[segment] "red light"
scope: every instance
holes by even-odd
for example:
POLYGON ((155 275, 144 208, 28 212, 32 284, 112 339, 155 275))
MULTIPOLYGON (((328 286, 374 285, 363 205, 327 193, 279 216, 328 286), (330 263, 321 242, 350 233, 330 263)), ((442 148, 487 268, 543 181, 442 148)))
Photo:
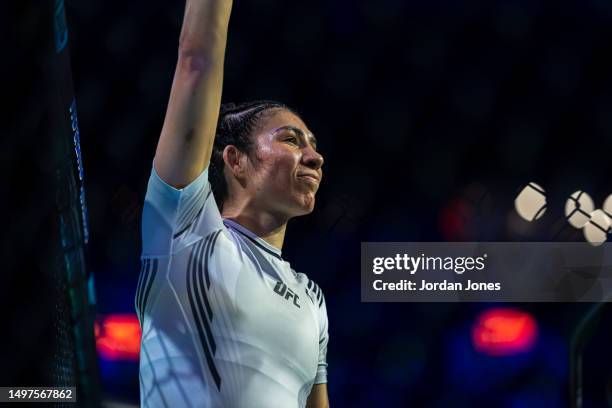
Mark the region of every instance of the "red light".
POLYGON ((537 324, 534 318, 528 313, 509 308, 492 308, 480 314, 472 331, 472 336, 473 344, 476 350, 482 353, 494 356, 505 356, 518 354, 531 350, 537 338, 537 324))
POLYGON ((439 217, 439 226, 445 240, 448 241, 463 241, 467 238, 468 221, 473 218, 473 215, 471 209, 463 200, 457 199, 453 199, 446 207, 441 210, 439 217))
POLYGON ((139 357, 141 333, 139 322, 135 314, 121 314, 119 315, 110 315, 104 318, 100 319, 100 323, 95 327, 96 331, 96 342, 98 354, 103 358, 109 360, 124 360, 137 361, 139 357))

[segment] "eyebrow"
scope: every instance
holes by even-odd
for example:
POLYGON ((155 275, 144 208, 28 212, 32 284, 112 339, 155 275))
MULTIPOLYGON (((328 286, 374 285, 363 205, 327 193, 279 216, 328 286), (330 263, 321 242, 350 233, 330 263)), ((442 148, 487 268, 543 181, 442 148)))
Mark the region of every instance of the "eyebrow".
POLYGON ((308 134, 299 128, 290 125, 286 125, 278 128, 274 131, 275 133, 280 131, 283 130, 289 130, 294 131, 297 135, 306 139, 309 135, 310 137, 310 143, 314 145, 315 149, 318 145, 316 137, 311 133, 309 132, 308 134))

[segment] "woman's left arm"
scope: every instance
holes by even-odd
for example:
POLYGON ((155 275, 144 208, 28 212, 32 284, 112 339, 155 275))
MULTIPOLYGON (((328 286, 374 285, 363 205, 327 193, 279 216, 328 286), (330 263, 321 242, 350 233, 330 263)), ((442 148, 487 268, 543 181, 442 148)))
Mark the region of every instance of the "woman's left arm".
POLYGON ((308 398, 306 408, 329 408, 329 402, 327 388, 327 383, 322 383, 320 384, 316 384, 314 385, 310 394, 308 398))

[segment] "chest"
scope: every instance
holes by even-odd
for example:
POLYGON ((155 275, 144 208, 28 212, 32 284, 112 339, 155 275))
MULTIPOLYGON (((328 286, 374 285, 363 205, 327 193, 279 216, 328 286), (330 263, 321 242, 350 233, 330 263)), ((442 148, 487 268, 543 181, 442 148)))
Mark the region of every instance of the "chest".
POLYGON ((279 279, 285 271, 278 271, 271 273, 264 271, 256 271, 246 266, 236 279, 234 319, 237 329, 250 344, 281 361, 285 361, 299 367, 309 376, 315 371, 318 357, 318 345, 319 331, 317 315, 312 302, 306 292, 305 285, 293 279, 279 279))

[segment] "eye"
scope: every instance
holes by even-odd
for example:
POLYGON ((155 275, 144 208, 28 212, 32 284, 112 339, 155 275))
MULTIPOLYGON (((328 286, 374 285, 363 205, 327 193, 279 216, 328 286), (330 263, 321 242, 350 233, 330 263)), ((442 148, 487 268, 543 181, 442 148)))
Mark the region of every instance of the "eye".
POLYGON ((290 135, 284 138, 285 143, 286 142, 288 142, 295 145, 299 145, 299 141, 297 137, 293 135, 290 135))

